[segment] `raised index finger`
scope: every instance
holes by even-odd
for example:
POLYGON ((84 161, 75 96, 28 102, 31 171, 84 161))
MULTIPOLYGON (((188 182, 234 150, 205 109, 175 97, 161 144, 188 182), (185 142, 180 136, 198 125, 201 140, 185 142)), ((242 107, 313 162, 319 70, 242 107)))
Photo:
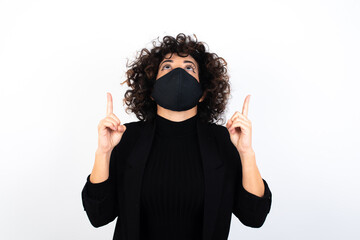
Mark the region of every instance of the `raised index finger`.
POLYGON ((247 117, 248 113, 248 109, 250 97, 250 95, 247 95, 247 97, 245 99, 242 111, 242 114, 247 117))
POLYGON ((109 93, 107 93, 107 109, 106 114, 108 115, 112 113, 113 111, 113 106, 112 95, 109 93))

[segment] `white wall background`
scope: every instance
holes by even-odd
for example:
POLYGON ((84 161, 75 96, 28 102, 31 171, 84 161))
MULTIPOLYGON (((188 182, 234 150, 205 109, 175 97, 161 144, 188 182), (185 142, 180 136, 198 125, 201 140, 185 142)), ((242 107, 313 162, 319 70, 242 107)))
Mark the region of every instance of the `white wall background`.
POLYGON ((233 214, 229 239, 359 239, 360 206, 359 179, 360 154, 358 150, 360 131, 359 95, 360 37, 360 2, 347 0, 251 1, 82 1, 78 0, 46 1, 27 1, 1 0, 0 5, 0 130, 1 158, 0 239, 112 239, 116 221, 97 229, 91 226, 81 203, 81 190, 92 168, 97 144, 97 124, 106 114, 106 91, 113 93, 114 111, 122 122, 137 121, 136 116, 125 114, 122 99, 127 86, 119 83, 125 80, 126 58, 133 60, 137 51, 144 47, 150 47, 153 39, 182 32, 189 34, 195 33, 200 41, 206 42, 212 51, 227 59, 233 92, 226 116, 226 121, 237 110, 241 111, 245 95, 250 94, 249 118, 253 124, 253 145, 262 177, 267 180, 273 193, 272 209, 262 228, 254 229, 243 226, 233 214))

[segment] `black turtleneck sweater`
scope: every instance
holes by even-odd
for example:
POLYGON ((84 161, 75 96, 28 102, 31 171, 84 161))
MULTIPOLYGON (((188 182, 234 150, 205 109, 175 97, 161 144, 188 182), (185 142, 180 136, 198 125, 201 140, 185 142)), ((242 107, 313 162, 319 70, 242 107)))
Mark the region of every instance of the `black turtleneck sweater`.
POLYGON ((141 231, 140 235, 142 240, 184 240, 201 239, 202 235, 204 187, 202 164, 197 138, 196 122, 198 115, 192 117, 183 121, 178 122, 172 121, 158 115, 156 115, 156 126, 153 144, 147 162, 143 177, 141 196, 141 231))

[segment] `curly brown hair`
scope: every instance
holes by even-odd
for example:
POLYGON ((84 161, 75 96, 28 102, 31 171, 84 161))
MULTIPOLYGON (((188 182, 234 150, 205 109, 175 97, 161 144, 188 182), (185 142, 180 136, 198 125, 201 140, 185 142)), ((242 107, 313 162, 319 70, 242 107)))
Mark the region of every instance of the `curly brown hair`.
POLYGON ((140 121, 150 121, 155 119, 157 112, 157 103, 150 98, 153 87, 155 83, 159 65, 166 55, 175 53, 181 56, 185 57, 189 55, 195 59, 199 67, 199 81, 206 97, 198 105, 197 113, 201 121, 213 123, 219 120, 224 121, 222 114, 224 113, 230 94, 230 90, 229 77, 227 73, 227 62, 216 54, 208 52, 205 47, 204 42, 198 42, 196 35, 194 33, 195 40, 183 33, 179 33, 176 37, 168 36, 163 37, 163 41, 157 46, 156 41, 152 41, 154 47, 150 50, 143 48, 137 55, 136 59, 130 64, 125 65, 129 68, 126 72, 127 79, 121 85, 125 83, 131 88, 125 92, 124 96, 123 103, 127 105, 126 112, 132 111, 140 121))

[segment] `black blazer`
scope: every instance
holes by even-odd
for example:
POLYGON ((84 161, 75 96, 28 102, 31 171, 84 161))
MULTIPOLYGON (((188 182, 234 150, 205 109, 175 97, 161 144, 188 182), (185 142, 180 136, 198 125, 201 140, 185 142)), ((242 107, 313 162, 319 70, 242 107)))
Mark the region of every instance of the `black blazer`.
MULTIPOLYGON (((227 128, 221 125, 203 122, 198 119, 197 125, 198 140, 202 159, 205 185, 203 231, 203 240, 225 240, 228 236, 232 213, 246 226, 257 228, 262 226, 270 210, 272 198, 272 194, 267 183, 264 179, 265 191, 263 197, 259 197, 245 190, 242 185, 242 172, 240 156, 236 148, 232 143, 227 128)), ((88 175, 81 193, 83 206, 91 223, 94 227, 100 227, 111 222, 117 217, 113 240, 139 240, 140 220, 140 192, 143 172, 151 147, 157 121, 137 121, 135 122, 125 123, 126 129, 119 144, 113 149, 110 159, 109 178, 101 183, 90 183, 88 175)))

